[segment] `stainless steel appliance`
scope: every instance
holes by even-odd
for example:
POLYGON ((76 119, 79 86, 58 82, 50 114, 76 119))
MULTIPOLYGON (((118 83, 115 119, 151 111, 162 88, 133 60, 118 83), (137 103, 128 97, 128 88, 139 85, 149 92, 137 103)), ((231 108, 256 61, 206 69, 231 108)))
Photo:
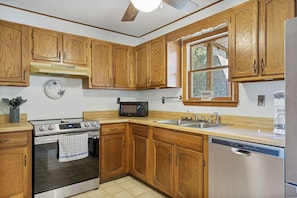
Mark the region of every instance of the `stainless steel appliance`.
POLYGON ((120 102, 119 113, 120 116, 139 117, 143 117, 148 116, 148 102, 120 102))
MULTIPOLYGON (((81 193, 89 190, 99 188, 99 130, 100 126, 98 121, 84 121, 80 118, 73 118, 69 119, 39 120, 29 121, 34 126, 33 135, 33 192, 35 198, 62 198, 81 193), (64 138, 75 138, 80 135, 85 137, 85 155, 80 159, 71 159, 67 161, 61 161, 59 158, 62 148, 59 147, 59 142, 64 138)), ((77 142, 74 142, 74 150, 78 148, 77 142)), ((72 143, 76 139, 71 139, 72 143)), ((77 157, 73 155, 68 157, 77 157)))
POLYGON ((222 138, 210 137, 209 140, 209 198, 237 198, 241 197, 248 198, 279 198, 284 197, 284 171, 283 173, 284 166, 284 148, 276 147, 248 142, 222 138))
POLYGON ((286 197, 297 197, 297 124, 296 120, 297 114, 297 78, 296 80, 297 72, 297 55, 296 51, 297 47, 297 18, 293 18, 286 21, 285 46, 285 75, 286 97, 286 139, 285 172, 286 193, 286 197))

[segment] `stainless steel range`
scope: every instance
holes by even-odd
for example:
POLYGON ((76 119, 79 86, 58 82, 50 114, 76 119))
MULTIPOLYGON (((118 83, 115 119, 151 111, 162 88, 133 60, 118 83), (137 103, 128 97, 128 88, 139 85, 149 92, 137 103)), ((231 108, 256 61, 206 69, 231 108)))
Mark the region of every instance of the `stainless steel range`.
POLYGON ((34 197, 39 198, 62 198, 70 196, 94 189, 99 188, 99 131, 100 125, 98 121, 85 121, 80 118, 71 118, 69 119, 35 120, 29 121, 34 126, 33 144, 33 189, 34 197))

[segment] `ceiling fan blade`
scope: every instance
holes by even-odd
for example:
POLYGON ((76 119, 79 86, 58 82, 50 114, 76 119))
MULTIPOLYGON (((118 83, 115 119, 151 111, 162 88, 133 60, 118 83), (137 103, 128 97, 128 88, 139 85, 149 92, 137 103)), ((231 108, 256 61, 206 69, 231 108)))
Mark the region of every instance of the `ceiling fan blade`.
POLYGON ((134 7, 132 3, 130 2, 129 6, 128 7, 125 12, 124 16, 122 17, 122 21, 133 21, 136 17, 137 13, 138 15, 138 10, 134 7))
POLYGON ((177 9, 182 11, 189 12, 189 13, 194 11, 198 9, 199 7, 199 5, 190 0, 164 0, 162 1, 173 7, 177 9))

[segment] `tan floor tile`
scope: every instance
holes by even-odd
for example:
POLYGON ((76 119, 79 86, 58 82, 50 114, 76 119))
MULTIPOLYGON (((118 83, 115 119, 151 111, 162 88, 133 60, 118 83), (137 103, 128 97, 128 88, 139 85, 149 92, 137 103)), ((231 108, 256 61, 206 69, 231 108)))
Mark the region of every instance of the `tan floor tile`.
POLYGON ((113 198, 134 198, 134 196, 129 193, 125 191, 121 192, 113 194, 113 198))
POLYGON ((120 179, 100 184, 99 189, 90 191, 71 197, 72 198, 137 198, 166 198, 139 181, 129 176, 120 179))

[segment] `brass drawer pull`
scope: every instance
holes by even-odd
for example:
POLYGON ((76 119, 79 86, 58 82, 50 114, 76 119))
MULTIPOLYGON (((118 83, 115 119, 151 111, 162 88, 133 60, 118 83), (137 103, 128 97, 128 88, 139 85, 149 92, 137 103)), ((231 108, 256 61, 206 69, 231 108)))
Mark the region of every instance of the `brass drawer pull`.
POLYGON ((0 139, 0 143, 4 143, 9 141, 9 139, 0 139))

